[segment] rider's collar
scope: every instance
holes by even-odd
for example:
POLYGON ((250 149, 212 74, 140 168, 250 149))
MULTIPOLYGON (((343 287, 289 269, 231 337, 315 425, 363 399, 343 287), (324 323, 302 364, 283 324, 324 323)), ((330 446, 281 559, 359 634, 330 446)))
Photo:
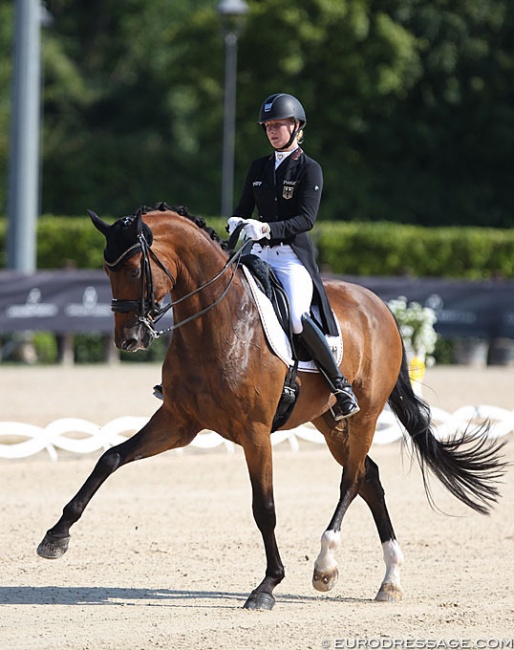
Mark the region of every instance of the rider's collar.
POLYGON ((280 151, 276 150, 274 155, 275 159, 275 169, 287 158, 292 154, 298 151, 298 146, 297 148, 289 151, 280 151))

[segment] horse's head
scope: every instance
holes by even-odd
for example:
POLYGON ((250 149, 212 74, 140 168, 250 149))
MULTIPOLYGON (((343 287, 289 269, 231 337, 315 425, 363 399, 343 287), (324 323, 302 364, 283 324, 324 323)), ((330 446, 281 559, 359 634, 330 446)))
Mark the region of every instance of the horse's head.
POLYGON ((163 314, 161 302, 174 285, 174 278, 152 250, 153 234, 148 225, 143 222, 141 209, 134 215, 121 218, 110 226, 93 212, 88 210, 89 215, 94 225, 106 237, 106 245, 104 251, 104 268, 110 280, 113 298, 112 303, 115 321, 115 344, 120 349, 131 351, 148 348, 156 335, 152 323, 163 314), (159 267, 153 270, 152 266, 159 267))

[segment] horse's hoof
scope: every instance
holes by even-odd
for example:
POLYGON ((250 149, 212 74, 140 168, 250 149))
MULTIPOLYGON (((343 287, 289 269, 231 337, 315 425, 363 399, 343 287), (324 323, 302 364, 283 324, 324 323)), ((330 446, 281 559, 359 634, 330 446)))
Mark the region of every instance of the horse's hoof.
POLYGON ((42 541, 37 548, 37 554, 41 557, 47 559, 58 559, 64 555, 68 549, 70 536, 62 537, 56 537, 48 533, 47 533, 42 541))
POLYGON ((252 592, 248 598, 243 608, 251 610, 265 610, 269 611, 272 610, 275 604, 275 599, 273 595, 265 592, 252 592))
POLYGON ((376 601, 381 602, 388 602, 392 603, 401 601, 403 598, 403 592, 400 586, 392 583, 385 583, 381 585, 381 586, 375 598, 376 601))
POLYGON ((317 591, 324 592, 330 591, 335 585, 337 581, 339 576, 339 572, 337 567, 336 567, 330 571, 322 572, 315 569, 314 570, 312 581, 313 586, 317 591))

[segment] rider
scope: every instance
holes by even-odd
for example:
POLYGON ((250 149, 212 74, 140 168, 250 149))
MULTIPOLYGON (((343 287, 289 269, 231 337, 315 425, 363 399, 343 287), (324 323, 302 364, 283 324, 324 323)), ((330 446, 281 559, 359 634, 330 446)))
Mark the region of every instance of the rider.
POLYGON ((300 146, 306 121, 305 109, 296 97, 280 92, 266 98, 260 109, 259 120, 275 152, 252 162, 239 201, 232 217, 227 220, 230 234, 240 222, 244 221, 242 235, 253 240, 252 253, 269 263, 283 286, 289 298, 293 332, 298 335, 303 345, 327 380, 337 401, 331 412, 337 422, 355 414, 360 410, 350 383, 340 372, 323 332, 310 314, 311 303, 318 306, 322 328, 330 335, 337 335, 338 331, 315 260, 314 249, 308 233, 316 220, 322 192, 323 178, 320 165, 304 153, 300 146), (251 218, 256 206, 259 219, 251 218))

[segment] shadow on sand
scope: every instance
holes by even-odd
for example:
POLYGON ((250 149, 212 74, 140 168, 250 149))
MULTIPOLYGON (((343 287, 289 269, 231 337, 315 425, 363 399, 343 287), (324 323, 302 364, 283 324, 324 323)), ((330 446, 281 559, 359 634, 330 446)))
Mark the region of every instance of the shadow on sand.
MULTIPOLYGON (((0 587, 0 605, 115 605, 120 606, 135 605, 177 607, 225 607, 231 609, 243 605, 248 595, 243 593, 212 591, 191 591, 160 589, 104 587, 75 587, 47 586, 37 587, 22 586, 18 587, 0 587), (198 601, 214 601, 208 605, 198 601)), ((322 600, 345 603, 356 602, 368 602, 367 599, 346 598, 326 596, 301 596, 290 594, 277 594, 277 604, 300 604, 322 600)))

